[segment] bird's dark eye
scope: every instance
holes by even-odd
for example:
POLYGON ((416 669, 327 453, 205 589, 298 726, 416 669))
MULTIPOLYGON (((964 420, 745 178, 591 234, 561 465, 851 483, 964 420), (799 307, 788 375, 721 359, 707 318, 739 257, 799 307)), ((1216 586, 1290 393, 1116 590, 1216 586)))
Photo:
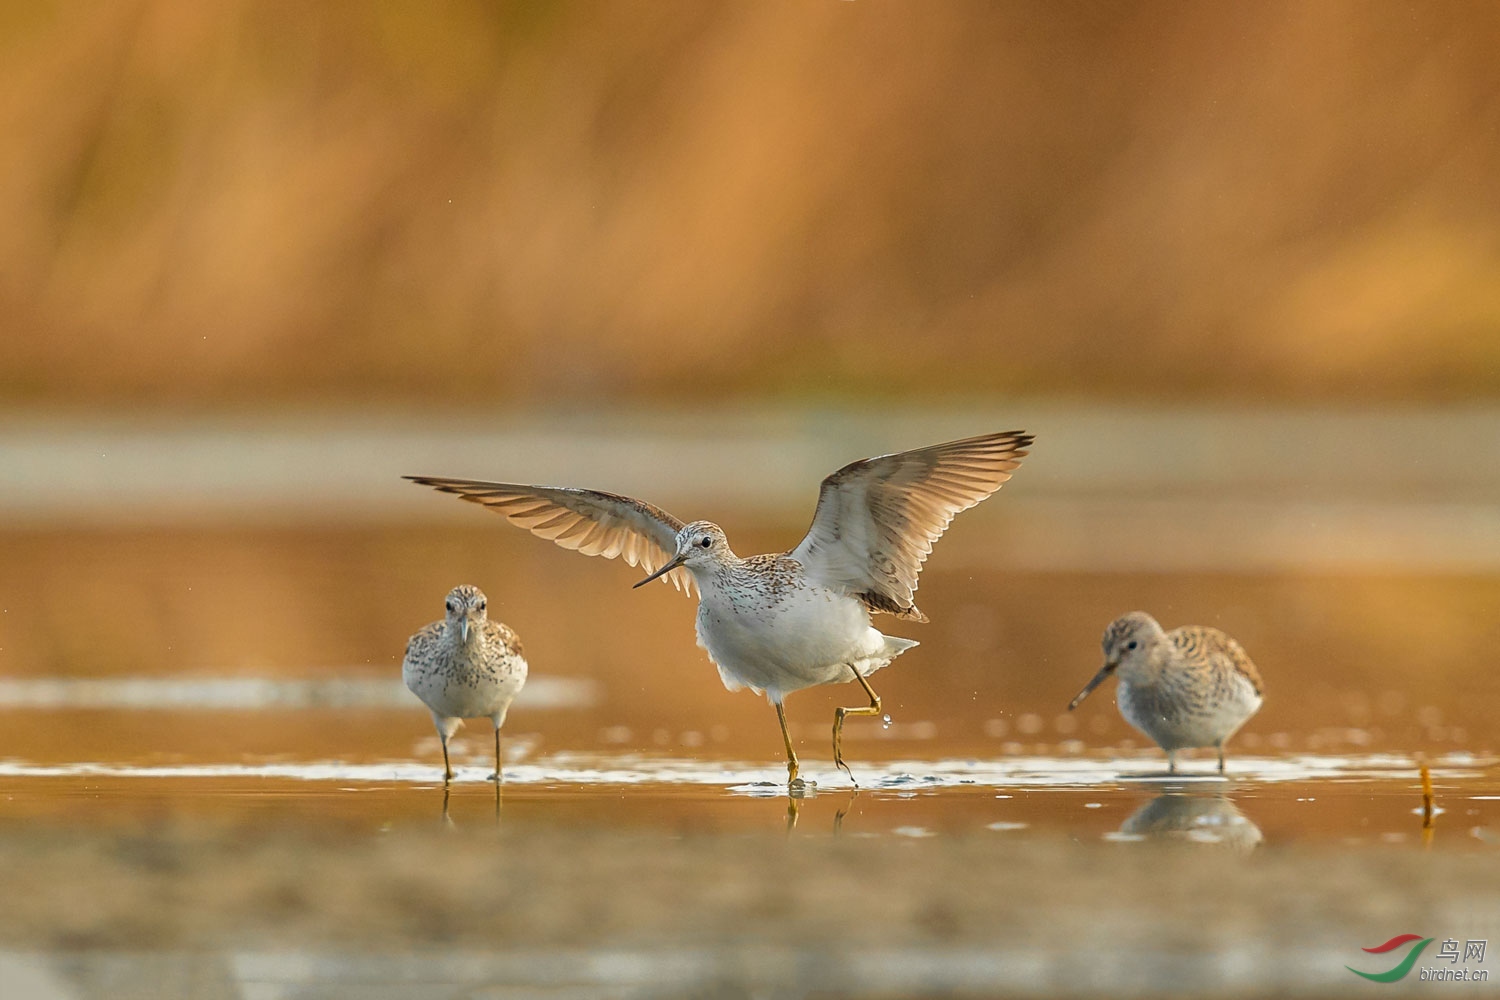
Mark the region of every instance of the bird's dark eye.
POLYGON ((1138 642, 1135 640, 1130 640, 1126 645, 1127 650, 1135 650, 1138 646, 1138 642))
POLYGON ((456 610, 455 606, 451 601, 446 603, 446 607, 447 611, 452 612, 456 610))
POLYGON ((712 539, 708 536, 704 536, 700 541, 700 545, 705 548, 711 547, 712 543, 712 539))
POLYGON ((476 606, 476 610, 481 611, 481 612, 485 610, 486 606, 485 602, 481 601, 476 606))

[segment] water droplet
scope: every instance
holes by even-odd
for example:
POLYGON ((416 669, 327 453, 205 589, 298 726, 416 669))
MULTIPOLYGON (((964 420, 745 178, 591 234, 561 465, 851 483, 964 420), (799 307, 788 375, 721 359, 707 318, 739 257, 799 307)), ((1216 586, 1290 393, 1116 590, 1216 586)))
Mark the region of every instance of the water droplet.
POLYGON ((892 723, 891 717, 889 714, 885 714, 882 719, 883 727, 884 729, 888 730, 892 723))

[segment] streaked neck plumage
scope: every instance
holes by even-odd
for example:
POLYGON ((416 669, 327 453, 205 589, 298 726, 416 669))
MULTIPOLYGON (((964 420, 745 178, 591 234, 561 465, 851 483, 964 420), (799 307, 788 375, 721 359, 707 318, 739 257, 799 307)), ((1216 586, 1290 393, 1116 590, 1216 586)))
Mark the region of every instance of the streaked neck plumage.
POLYGON ((685 526, 678 534, 677 544, 683 566, 692 574, 701 594, 712 588, 721 589, 727 586, 735 571, 742 567, 745 561, 735 554, 722 530, 711 522, 695 521, 685 526))
POLYGON ((746 560, 739 558, 726 544, 721 551, 716 549, 686 563, 686 567, 692 574, 701 594, 705 594, 711 590, 721 590, 731 587, 734 576, 744 565, 746 560))
POLYGON ((471 653, 476 651, 482 646, 485 621, 470 619, 468 623, 467 639, 464 639, 463 621, 449 621, 444 624, 444 642, 453 650, 463 653, 471 653))

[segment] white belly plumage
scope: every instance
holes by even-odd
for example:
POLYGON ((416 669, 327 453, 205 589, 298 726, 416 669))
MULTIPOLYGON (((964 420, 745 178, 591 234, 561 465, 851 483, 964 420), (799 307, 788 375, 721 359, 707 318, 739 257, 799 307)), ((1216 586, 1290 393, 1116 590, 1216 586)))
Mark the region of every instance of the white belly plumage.
POLYGON ((698 642, 716 664, 726 688, 734 690, 747 686, 779 703, 785 694, 819 684, 852 680, 851 665, 865 676, 889 664, 898 654, 918 644, 912 640, 885 636, 870 625, 869 613, 861 601, 825 588, 805 585, 786 589, 769 601, 765 593, 738 593, 703 579, 696 627, 698 642))
POLYGON ((489 718, 502 722, 509 707, 527 678, 527 663, 522 657, 507 657, 504 671, 499 672, 458 655, 444 670, 423 670, 409 663, 403 665, 403 674, 406 685, 435 715, 450 718, 489 718))

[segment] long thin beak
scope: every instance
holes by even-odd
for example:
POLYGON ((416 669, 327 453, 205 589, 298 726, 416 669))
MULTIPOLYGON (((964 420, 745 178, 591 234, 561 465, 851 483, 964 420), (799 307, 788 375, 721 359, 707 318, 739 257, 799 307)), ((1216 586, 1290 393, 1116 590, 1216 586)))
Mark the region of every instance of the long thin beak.
POLYGON ((632 589, 636 589, 661 577, 681 565, 686 560, 686 553, 680 553, 659 569, 634 585, 632 589))
POLYGON ((1116 670, 1118 663, 1106 662, 1098 672, 1077 696, 1068 704, 1068 710, 1072 711, 1079 704, 1110 675, 1116 670))
POLYGON ((464 617, 461 621, 460 627, 461 641, 466 643, 468 638, 470 625, 468 617, 464 617))

